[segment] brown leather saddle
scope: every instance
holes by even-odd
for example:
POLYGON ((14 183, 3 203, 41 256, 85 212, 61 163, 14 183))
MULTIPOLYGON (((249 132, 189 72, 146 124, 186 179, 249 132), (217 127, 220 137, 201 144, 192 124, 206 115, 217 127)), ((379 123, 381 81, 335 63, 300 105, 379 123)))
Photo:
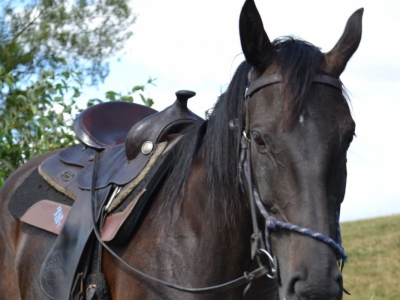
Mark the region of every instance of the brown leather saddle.
MULTIPOLYGON (((139 206, 142 212, 146 204, 143 198, 150 199, 153 192, 168 170, 170 150, 177 141, 182 130, 192 123, 205 121, 187 108, 187 100, 196 93, 188 91, 178 91, 175 103, 161 112, 136 104, 121 102, 107 102, 89 108, 79 115, 74 122, 74 131, 81 144, 65 150, 47 159, 39 168, 39 172, 48 183, 62 193, 75 201, 71 207, 53 203, 47 199, 38 202, 27 211, 20 220, 59 234, 43 264, 40 275, 40 284, 44 294, 53 299, 70 299, 75 286, 80 286, 91 271, 87 262, 93 250, 90 241, 93 237, 93 229, 91 195, 91 187, 95 187, 96 192, 95 215, 96 221, 105 218, 104 225, 101 233, 103 241, 111 241, 121 230, 124 222, 135 207, 139 206), (92 185, 95 152, 98 152, 97 176, 95 184, 92 185), (40 220, 34 215, 47 209, 50 213, 45 223, 42 213, 40 220)), ((80 295, 85 291, 79 291, 80 295)))

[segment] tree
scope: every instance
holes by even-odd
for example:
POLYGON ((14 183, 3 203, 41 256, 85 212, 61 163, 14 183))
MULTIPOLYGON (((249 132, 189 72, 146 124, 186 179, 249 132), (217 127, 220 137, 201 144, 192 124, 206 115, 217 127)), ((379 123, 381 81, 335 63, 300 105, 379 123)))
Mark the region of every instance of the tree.
POLYGON ((4 72, 4 68, 0 68, 0 86, 4 89, 8 87, 10 91, 7 97, 3 97, 0 103, 0 186, 12 171, 34 156, 61 147, 72 145, 75 141, 70 128, 71 121, 70 116, 73 110, 77 112, 76 99, 79 95, 79 79, 75 78, 70 78, 70 74, 66 72, 58 76, 51 72, 43 72, 37 81, 33 82, 24 89, 13 89, 13 79, 11 75, 4 72))
MULTIPOLYGON (((0 136, 0 187, 12 171, 35 156, 59 148, 71 146, 77 143, 72 127, 74 117, 83 110, 77 106, 77 100, 81 95, 81 89, 82 85, 79 74, 75 72, 66 72, 56 73, 49 71, 40 73, 37 81, 33 81, 23 89, 15 89, 13 83, 14 79, 10 73, 5 73, 5 68, 0 68, 0 89, 10 90, 6 97, 0 98, 0 136)), ((154 80, 150 78, 145 85, 134 86, 127 94, 108 91, 105 96, 105 100, 96 98, 87 101, 87 106, 106 101, 122 101, 133 102, 137 95, 147 107, 153 105, 153 100, 146 95, 145 90, 148 85, 152 85, 154 80)))
POLYGON ((18 84, 26 84, 32 76, 37 76, 41 70, 53 70, 64 71, 73 69, 81 74, 85 81, 95 84, 102 81, 109 73, 107 59, 120 51, 123 47, 125 42, 132 34, 128 27, 135 22, 135 17, 128 4, 129 0, 2 0, 0 6, 0 66, 4 68, 6 74, 11 72, 18 84))
MULTIPOLYGON (((109 74, 107 59, 122 51, 125 42, 132 34, 128 27, 135 22, 135 17, 128 5, 129 0, 1 0, 0 5, 0 187, 11 172, 34 156, 58 148, 70 146, 76 142, 72 129, 72 121, 80 110, 76 104, 83 84, 97 85, 109 74)), ((152 78, 144 85, 136 86, 126 94, 110 91, 106 93, 105 98, 110 101, 133 101, 137 94, 146 105, 150 106, 154 103, 144 92, 147 85, 154 83, 152 78)), ((87 101, 87 106, 104 101, 100 99, 92 99, 87 101)))

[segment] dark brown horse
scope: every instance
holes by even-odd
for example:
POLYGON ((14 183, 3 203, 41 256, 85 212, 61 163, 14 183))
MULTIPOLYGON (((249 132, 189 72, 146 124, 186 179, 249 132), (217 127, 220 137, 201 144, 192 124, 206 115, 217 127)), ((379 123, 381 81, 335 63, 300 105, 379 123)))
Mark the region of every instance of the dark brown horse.
MULTIPOLYGON (((149 275, 184 287, 197 288, 218 285, 232 280, 257 267, 251 258, 250 239, 253 229, 249 197, 258 196, 268 212, 270 218, 270 252, 276 256, 279 271, 274 280, 264 276, 257 278, 247 292, 248 299, 321 299, 332 300, 342 299, 343 290, 342 275, 337 265, 338 253, 331 244, 279 226, 279 222, 291 223, 323 234, 340 244, 340 232, 337 228, 339 210, 345 194, 346 178, 346 153, 355 131, 355 124, 338 78, 358 46, 361 38, 362 8, 350 17, 342 36, 331 52, 323 53, 310 43, 289 37, 270 42, 253 0, 246 0, 240 16, 240 33, 242 48, 247 61, 241 64, 227 90, 220 98, 211 114, 205 122, 197 122, 186 129, 185 134, 176 147, 173 168, 141 222, 133 237, 124 246, 113 246, 114 251, 126 262, 149 275), (247 161, 239 158, 247 150, 247 161), (248 175, 243 167, 251 168, 248 175), (246 85, 250 86, 246 96, 246 85)), ((31 160, 11 175, 0 192, 0 299, 48 299, 40 288, 38 274, 48 251, 56 239, 55 235, 21 222, 8 213, 8 202, 13 193, 38 166, 53 152, 31 160)), ((108 282, 112 299, 243 299, 243 286, 220 292, 194 294, 172 289, 133 272, 104 250, 103 271, 108 282)), ((257 211, 257 226, 264 228, 263 215, 257 211)))

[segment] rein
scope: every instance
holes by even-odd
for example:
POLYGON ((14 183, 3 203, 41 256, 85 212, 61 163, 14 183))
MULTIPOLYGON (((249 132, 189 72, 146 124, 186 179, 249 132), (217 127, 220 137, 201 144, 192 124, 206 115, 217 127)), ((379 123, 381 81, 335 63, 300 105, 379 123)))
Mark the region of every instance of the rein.
MULTIPOLYGON (((98 151, 94 151, 94 166, 92 176, 91 198, 92 210, 93 229, 98 242, 102 246, 113 256, 123 264, 130 270, 139 275, 145 278, 171 288, 184 292, 195 294, 201 294, 226 291, 245 284, 249 284, 255 279, 267 274, 268 270, 266 267, 260 264, 260 267, 250 272, 245 272, 243 276, 223 284, 201 288, 191 288, 185 287, 162 280, 147 274, 132 266, 112 250, 107 244, 102 241, 100 232, 95 219, 96 195, 96 182, 98 166, 99 155, 98 151)), ((104 207, 102 213, 105 213, 104 207)))
MULTIPOLYGON (((147 279, 180 291, 195 294, 201 294, 226 291, 248 283, 244 293, 248 290, 253 280, 265 275, 272 279, 277 279, 277 274, 278 270, 276 258, 272 255, 269 231, 284 228, 309 236, 326 243, 332 247, 340 256, 344 263, 347 259, 343 249, 340 245, 340 227, 338 231, 339 244, 328 237, 321 234, 302 227, 279 221, 268 215, 267 211, 262 204, 252 180, 251 173, 250 153, 251 149, 251 142, 246 135, 248 123, 246 118, 246 130, 243 133, 241 140, 239 171, 239 179, 242 184, 241 172, 243 168, 246 178, 252 219, 253 229, 251 251, 251 255, 252 259, 256 258, 260 267, 250 272, 245 272, 243 276, 223 284, 201 288, 191 288, 185 287, 159 279, 143 272, 129 264, 111 249, 107 244, 102 241, 98 226, 95 219, 96 195, 96 183, 99 157, 99 153, 95 150, 94 161, 94 165, 92 177, 91 197, 92 209, 92 216, 94 227, 94 232, 98 242, 103 247, 113 256, 133 272, 147 279), (266 250, 265 248, 261 232, 258 227, 257 222, 256 205, 266 221, 265 229, 265 233, 266 250), (261 261, 261 255, 266 255, 269 261, 270 271, 261 261)), ((249 77, 244 101, 248 102, 253 94, 259 90, 269 85, 281 82, 283 78, 278 74, 274 74, 256 80, 252 83, 249 77)), ((323 75, 315 75, 314 82, 326 84, 342 90, 342 85, 340 81, 334 78, 323 75)), ((248 117, 246 102, 246 117, 248 117)), ((337 215, 337 222, 340 222, 337 215)), ((105 213, 104 208, 102 213, 105 213)))

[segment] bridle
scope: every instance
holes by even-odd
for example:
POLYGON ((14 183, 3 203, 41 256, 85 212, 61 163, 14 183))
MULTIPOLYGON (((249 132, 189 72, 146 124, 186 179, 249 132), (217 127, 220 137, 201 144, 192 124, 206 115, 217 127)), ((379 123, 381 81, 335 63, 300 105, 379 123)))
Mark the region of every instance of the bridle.
MULTIPOLYGON (((253 67, 249 72, 245 97, 245 112, 243 128, 241 135, 241 140, 239 168, 239 179, 243 190, 243 181, 242 176, 244 172, 246 179, 246 188, 249 196, 253 227, 252 242, 252 258, 257 257, 262 254, 268 256, 271 272, 266 275, 272 279, 277 279, 278 266, 276 257, 273 256, 270 237, 270 231, 276 231, 279 229, 284 229, 293 231, 303 235, 308 236, 325 243, 331 247, 337 255, 338 263, 342 270, 347 257, 341 244, 341 234, 339 221, 340 211, 340 206, 336 213, 336 232, 337 242, 325 235, 317 232, 310 229, 277 220, 269 215, 267 210, 263 205, 256 187, 252 179, 251 164, 251 139, 247 137, 250 136, 249 123, 248 104, 254 93, 268 86, 282 82, 282 76, 279 74, 268 75, 252 81, 253 67), (255 205, 265 220, 265 227, 264 231, 266 250, 264 246, 256 218, 255 205)), ((314 75, 313 83, 325 84, 335 88, 342 92, 343 88, 342 82, 335 78, 325 75, 314 75)))
MULTIPOLYGON (((252 198, 256 204, 260 212, 266 220, 265 229, 265 237, 267 250, 272 257, 271 251, 269 233, 270 229, 275 231, 281 228, 288 229, 313 238, 326 243, 333 248, 343 262, 347 261, 347 257, 341 245, 341 236, 339 224, 339 209, 336 214, 337 230, 337 242, 322 234, 299 226, 277 220, 269 215, 262 203, 256 188, 251 177, 251 167, 250 156, 251 141, 248 137, 250 134, 248 126, 249 122, 248 117, 249 115, 247 110, 248 104, 254 93, 267 86, 282 82, 282 76, 279 74, 268 75, 252 81, 252 77, 253 69, 251 69, 248 76, 247 88, 245 92, 245 113, 243 129, 241 140, 241 152, 239 166, 239 175, 245 173, 247 180, 247 188, 250 198, 252 198)), ((341 81, 331 76, 316 74, 313 79, 313 83, 325 84, 335 88, 341 91, 344 89, 341 81)), ((255 226, 255 221, 252 222, 255 226)))
MULTIPOLYGON (((268 212, 263 206, 253 182, 251 175, 251 165, 250 158, 251 142, 247 137, 248 130, 245 124, 245 129, 242 134, 241 141, 239 172, 239 180, 243 180, 240 174, 244 173, 246 180, 246 187, 250 204, 253 228, 251 252, 252 259, 257 259, 260 267, 250 272, 245 272, 243 276, 223 284, 202 288, 189 288, 168 282, 162 280, 147 274, 137 269, 124 260, 117 254, 106 244, 101 239, 101 235, 97 226, 95 210, 96 202, 96 183, 99 155, 98 151, 95 151, 91 193, 92 209, 92 216, 94 227, 94 232, 98 242, 102 246, 113 256, 132 271, 145 278, 183 292, 198 294, 202 294, 229 290, 247 283, 249 284, 245 290, 245 293, 253 280, 265 275, 272 279, 276 279, 277 275, 278 267, 276 258, 272 255, 271 244, 268 231, 280 228, 288 229, 309 236, 326 243, 333 248, 344 262, 347 258, 340 244, 340 227, 338 230, 338 241, 337 243, 328 237, 321 234, 302 227, 279 221, 269 216, 268 212), (258 227, 256 205, 266 221, 265 230, 265 236, 266 248, 265 248, 261 232, 258 227), (270 267, 265 266, 261 261, 263 255, 267 256, 270 267)), ((256 80, 252 82, 249 80, 245 95, 246 115, 247 113, 247 104, 251 99, 252 95, 259 90, 270 85, 281 82, 283 78, 278 74, 273 74, 256 80)), ((316 75, 313 82, 326 84, 342 90, 342 85, 340 81, 332 77, 321 75, 316 75)), ((339 220, 337 216, 337 225, 339 220)))

